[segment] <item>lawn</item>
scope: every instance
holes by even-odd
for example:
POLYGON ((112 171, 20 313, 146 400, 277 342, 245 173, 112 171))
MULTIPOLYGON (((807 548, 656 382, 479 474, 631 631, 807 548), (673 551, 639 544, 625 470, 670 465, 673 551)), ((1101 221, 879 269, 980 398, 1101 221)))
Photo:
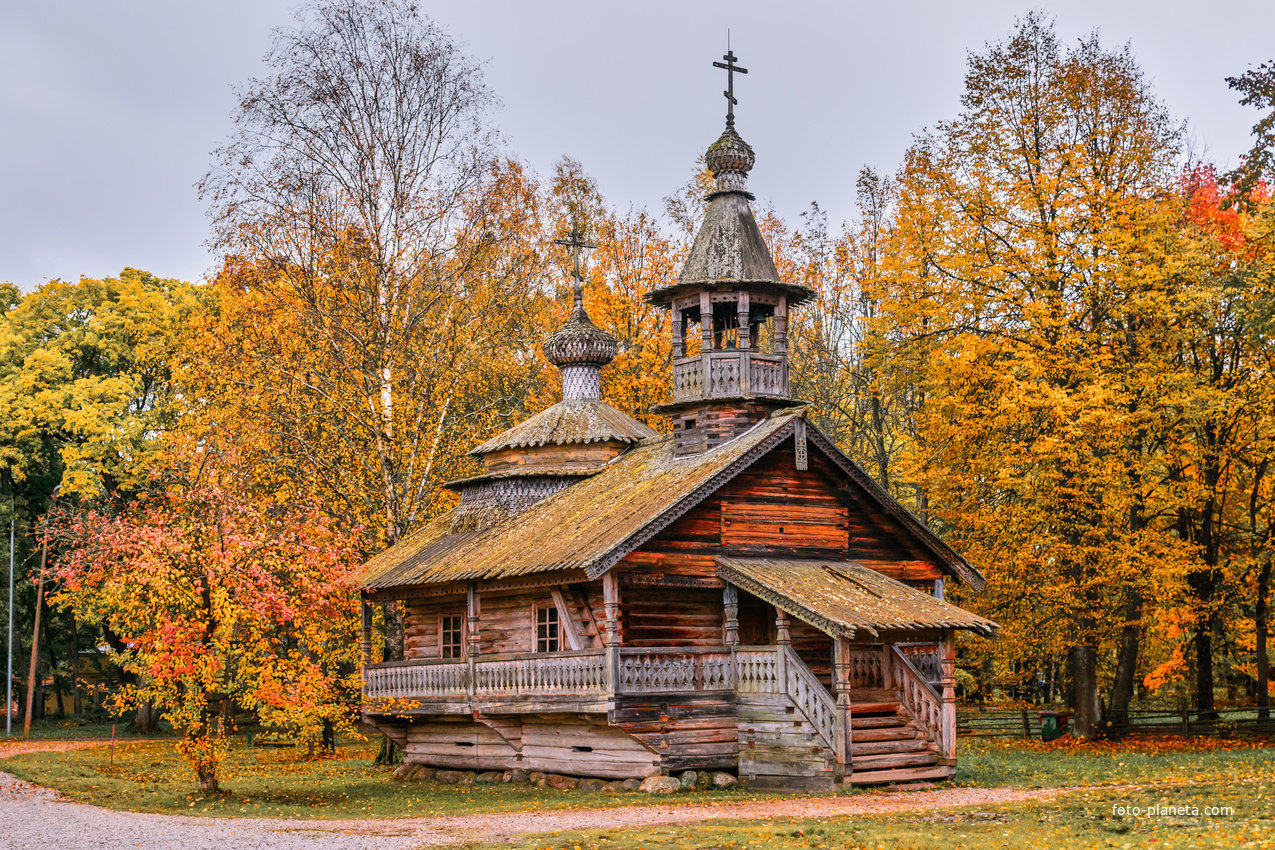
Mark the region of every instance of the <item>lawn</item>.
MULTIPOLYGON (((226 816, 257 816, 328 819, 452 815, 475 813, 667 803, 670 798, 640 793, 618 795, 509 785, 450 786, 433 783, 391 783, 387 769, 371 765, 376 748, 366 743, 344 743, 335 756, 306 761, 304 752, 288 747, 249 747, 240 739, 220 772, 224 795, 206 797, 198 792, 188 768, 167 742, 132 742, 116 746, 113 761, 108 747, 24 754, 0 760, 0 769, 29 782, 57 789, 71 799, 119 810, 226 816)), ((692 797, 697 802, 759 799, 770 795, 734 790, 699 792, 692 797)))
MULTIPOLYGON (((113 727, 118 739, 125 740, 140 737, 130 732, 128 719, 89 719, 72 716, 63 718, 57 716, 34 721, 29 736, 24 736, 21 721, 14 721, 11 737, 5 738, 0 731, 0 743, 9 740, 20 740, 26 737, 32 739, 111 739, 113 727)), ((171 731, 165 723, 159 731, 142 737, 155 737, 172 735, 171 731)))
POLYGON ((1209 738, 1189 739, 1168 738, 1126 742, 1083 742, 1068 736, 1046 744, 1038 741, 970 739, 960 741, 957 783, 990 787, 1038 788, 1217 780, 1232 781, 1275 777, 1275 748, 1265 745, 1209 738))
MULTIPOLYGON (((793 847, 838 850, 925 850, 943 848, 1159 848, 1275 848, 1275 749, 1215 741, 1084 744, 1064 739, 1054 743, 962 741, 958 785, 1083 788, 1048 800, 969 809, 808 820, 779 819, 761 822, 713 821, 690 828, 660 827, 622 832, 565 833, 523 841, 519 848, 646 850, 776 850, 793 847), (1173 806, 1175 813, 1137 816, 1113 812, 1113 806, 1150 806, 1173 806), (1230 807, 1231 813, 1205 817, 1205 806, 1230 807)), ((294 748, 250 748, 240 740, 225 765, 222 785, 231 792, 217 798, 198 795, 186 767, 167 742, 134 742, 117 745, 113 763, 107 747, 61 752, 31 753, 0 761, 0 768, 37 784, 55 787, 72 798, 114 809, 223 816, 330 818, 425 816, 584 807, 751 800, 774 796, 745 791, 711 792, 662 797, 639 794, 616 795, 515 786, 457 786, 389 782, 387 770, 370 765, 374 747, 360 742, 343 744, 336 756, 307 762, 294 748)), ((844 793, 873 794, 881 792, 861 789, 844 793)))
POLYGON ((613 850, 771 850, 802 847, 823 850, 996 850, 1026 848, 1077 850, 1093 848, 1233 850, 1237 848, 1275 848, 1275 749, 1214 740, 1184 742, 1172 739, 1124 744, 1085 744, 1070 738, 1051 743, 962 741, 957 785, 1032 788, 1084 788, 1046 800, 953 810, 815 819, 777 819, 770 821, 711 821, 691 827, 658 827, 641 830, 568 833, 529 839, 510 845, 517 850, 574 850, 603 847, 613 850), (1230 813, 1205 815, 1205 807, 1230 808, 1230 813), (1143 812, 1136 816, 1127 807, 1138 807, 1143 812))
MULTIPOLYGON (((784 850, 801 847, 819 850, 1016 850, 1091 850, 1095 848, 1227 850, 1275 847, 1275 779, 1250 785, 1223 783, 1122 792, 1106 789, 1073 793, 1051 800, 959 810, 817 819, 780 819, 759 822, 712 821, 689 827, 663 827, 638 830, 565 833, 498 846, 512 850, 581 850, 586 847, 619 850, 784 850), (1232 806, 1232 815, 1209 817, 1185 815, 1119 817, 1111 814, 1114 805, 1169 806, 1232 806)), ((490 845, 473 845, 468 850, 482 850, 490 845)))

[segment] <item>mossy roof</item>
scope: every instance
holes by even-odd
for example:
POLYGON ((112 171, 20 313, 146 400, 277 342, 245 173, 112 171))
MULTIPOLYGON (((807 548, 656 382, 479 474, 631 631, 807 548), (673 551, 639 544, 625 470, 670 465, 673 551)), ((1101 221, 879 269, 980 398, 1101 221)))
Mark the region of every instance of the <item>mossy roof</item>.
MULTIPOLYGON (((359 579, 371 591, 458 581, 499 579, 557 570, 581 570, 591 579, 599 576, 792 435, 798 418, 804 420, 803 409, 780 411, 729 442, 701 454, 675 457, 672 437, 654 437, 640 441, 587 478, 481 531, 452 533, 452 516, 447 513, 368 561, 359 579)), ((822 436, 812 424, 803 424, 809 440, 898 521, 950 571, 976 590, 982 589, 983 576, 948 547, 822 436)))
POLYGON ((721 557, 716 559, 719 576, 830 635, 854 637, 863 631, 874 637, 881 631, 906 631, 944 628, 967 629, 988 636, 996 635, 996 624, 853 561, 721 557))

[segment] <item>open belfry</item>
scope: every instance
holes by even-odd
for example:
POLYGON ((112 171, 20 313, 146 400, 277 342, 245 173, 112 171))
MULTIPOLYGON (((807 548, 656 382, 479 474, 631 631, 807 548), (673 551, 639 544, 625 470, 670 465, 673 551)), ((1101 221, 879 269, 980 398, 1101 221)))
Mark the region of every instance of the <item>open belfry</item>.
MULTIPOLYGON (((728 52, 727 126, 705 157, 715 182, 701 226, 679 278, 646 296, 671 313, 672 367, 671 434, 662 435, 601 400, 600 372, 616 354, 616 341, 592 323, 583 307, 579 233, 564 242, 575 250, 575 304, 569 320, 544 343, 546 358, 562 373, 563 401, 474 448, 484 472, 447 485, 461 494, 456 508, 368 562, 361 578, 367 603, 397 602, 405 625, 403 660, 364 665, 364 718, 404 747, 406 761, 444 768, 483 771, 519 770, 624 780, 693 769, 733 772, 754 787, 803 789, 951 777, 955 771, 954 634, 959 628, 993 636, 997 625, 944 601, 944 584, 955 581, 980 591, 984 578, 841 452, 811 421, 789 390, 788 316, 815 293, 781 279, 751 210, 747 179, 755 154, 734 128, 733 73, 744 72, 728 52)), ((370 661, 370 617, 365 617, 364 661, 370 661)))

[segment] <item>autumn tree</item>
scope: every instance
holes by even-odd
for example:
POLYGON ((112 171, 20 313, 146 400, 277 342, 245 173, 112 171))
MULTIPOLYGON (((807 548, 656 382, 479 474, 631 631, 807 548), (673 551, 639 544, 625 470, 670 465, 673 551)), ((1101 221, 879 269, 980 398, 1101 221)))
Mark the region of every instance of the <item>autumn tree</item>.
MULTIPOLYGON (((1172 283, 1174 298, 1165 396, 1168 427, 1165 461, 1172 533, 1196 553, 1186 569, 1184 592, 1175 599, 1182 605, 1193 651, 1195 705, 1204 712, 1214 709, 1215 646, 1225 630, 1233 635, 1238 627, 1235 604, 1247 573, 1257 573, 1258 606, 1263 602, 1269 571, 1269 487, 1265 479, 1272 462, 1272 398, 1269 386, 1275 346, 1267 331, 1274 257, 1260 225, 1269 216, 1270 194, 1261 183, 1240 203, 1231 203, 1212 166, 1197 165, 1184 174, 1169 206, 1174 213, 1174 233, 1161 267, 1172 283)), ((1265 686, 1265 648, 1257 646, 1259 691, 1265 686)), ((1260 631, 1265 632, 1264 607, 1257 608, 1260 631)))
POLYGON ((214 245, 225 258, 226 287, 243 292, 246 308, 269 320, 255 336, 251 327, 236 342, 250 393, 298 402, 271 424, 287 458, 364 517, 380 540, 391 543, 428 515, 440 438, 451 429, 456 390, 468 365, 447 354, 447 347, 476 328, 485 300, 516 300, 527 278, 512 251, 488 263, 508 233, 502 227, 519 216, 517 190, 497 200, 491 193, 502 171, 496 156, 496 136, 486 120, 494 101, 480 70, 445 31, 404 0, 319 0, 297 12, 297 26, 275 30, 267 62, 273 73, 267 79, 250 81, 240 93, 235 135, 217 152, 217 163, 200 185, 214 223, 214 245), (499 277, 513 288, 476 293, 483 263, 489 281, 499 277), (286 334, 309 351, 287 353, 286 334))
MULTIPOLYGON (((181 410, 174 372, 177 353, 186 347, 188 322, 210 297, 207 289, 126 267, 117 278, 50 281, 24 297, 11 284, 0 288, 0 475, 17 511, 18 546, 29 549, 44 537, 34 533, 48 511, 53 493, 60 492, 63 503, 117 505, 145 485, 162 434, 174 426, 181 410)), ((76 624, 43 603, 38 606, 40 574, 37 567, 31 582, 19 583, 15 619, 19 634, 32 635, 38 623, 40 634, 39 669, 52 673, 59 705, 67 684, 74 702, 79 702, 74 673, 77 644, 76 624)), ((118 639, 109 633, 82 635, 84 645, 118 639)), ((33 715, 42 710, 43 698, 32 698, 33 715)), ((143 711, 136 721, 145 729, 150 721, 143 711)), ((44 676, 37 671, 34 686, 37 691, 44 676)))
POLYGON ((86 622, 103 624, 124 640, 111 659, 136 678, 116 695, 121 709, 152 703, 183 737, 177 744, 205 793, 218 792, 218 770, 227 745, 229 706, 251 713, 267 726, 288 729, 313 745, 327 729, 351 729, 359 685, 357 661, 357 602, 349 584, 358 562, 349 530, 336 526, 315 504, 282 508, 237 494, 238 470, 207 450, 178 444, 152 479, 144 496, 116 515, 88 510, 61 529, 65 554, 58 571, 65 587, 54 601, 86 622))
POLYGON ((1172 180, 1179 130, 1153 97, 1128 48, 1107 50, 1094 35, 1065 49, 1048 20, 1032 12, 1005 38, 970 56, 961 114, 918 139, 899 174, 898 220, 875 298, 883 311, 873 330, 872 356, 883 371, 899 356, 922 365, 918 383, 924 395, 905 473, 929 495, 932 518, 974 562, 987 566, 991 593, 976 605, 1006 625, 1000 651, 1027 660, 1069 645, 1081 734, 1095 735, 1100 717, 1099 654, 1118 653, 1116 689, 1126 705, 1137 668, 1138 626, 1153 572, 1168 568, 1173 556, 1147 526, 1155 439, 1155 388, 1138 382, 1150 374, 1144 345, 1165 293, 1137 273, 1139 223, 1155 215, 1155 196, 1172 180))
POLYGON ((1269 183, 1275 174, 1275 62, 1268 62, 1247 70, 1244 74, 1226 79, 1229 87, 1243 95, 1239 103, 1267 111, 1252 128, 1254 142, 1239 166, 1226 176, 1234 191, 1228 196, 1228 201, 1244 203, 1250 199, 1254 190, 1264 182, 1269 183))

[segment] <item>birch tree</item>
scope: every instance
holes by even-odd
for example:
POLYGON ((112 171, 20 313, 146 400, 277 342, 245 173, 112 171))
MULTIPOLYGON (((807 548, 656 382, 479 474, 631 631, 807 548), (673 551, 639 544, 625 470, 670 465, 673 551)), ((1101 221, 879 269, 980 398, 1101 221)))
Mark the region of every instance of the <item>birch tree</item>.
MULTIPOLYGON (((375 504, 374 536, 392 544, 428 511, 439 447, 455 410, 459 352, 439 356, 467 330, 462 327, 477 265, 489 263, 501 224, 492 222, 489 193, 496 181, 498 138, 488 119, 496 100, 483 81, 481 68, 448 33, 404 0, 319 0, 296 13, 296 25, 275 30, 266 62, 272 74, 242 86, 232 137, 215 154, 215 164, 199 186, 214 224, 213 244, 225 260, 227 286, 248 298, 256 311, 305 340, 305 357, 282 357, 273 332, 254 325, 231 328, 243 357, 258 364, 245 372, 242 393, 319 399, 323 403, 280 416, 272 427, 289 460, 322 479, 354 479, 339 485, 347 500, 375 504), (316 451, 316 424, 341 450, 316 451)), ((505 280, 525 281, 516 269, 505 268, 505 280)))

